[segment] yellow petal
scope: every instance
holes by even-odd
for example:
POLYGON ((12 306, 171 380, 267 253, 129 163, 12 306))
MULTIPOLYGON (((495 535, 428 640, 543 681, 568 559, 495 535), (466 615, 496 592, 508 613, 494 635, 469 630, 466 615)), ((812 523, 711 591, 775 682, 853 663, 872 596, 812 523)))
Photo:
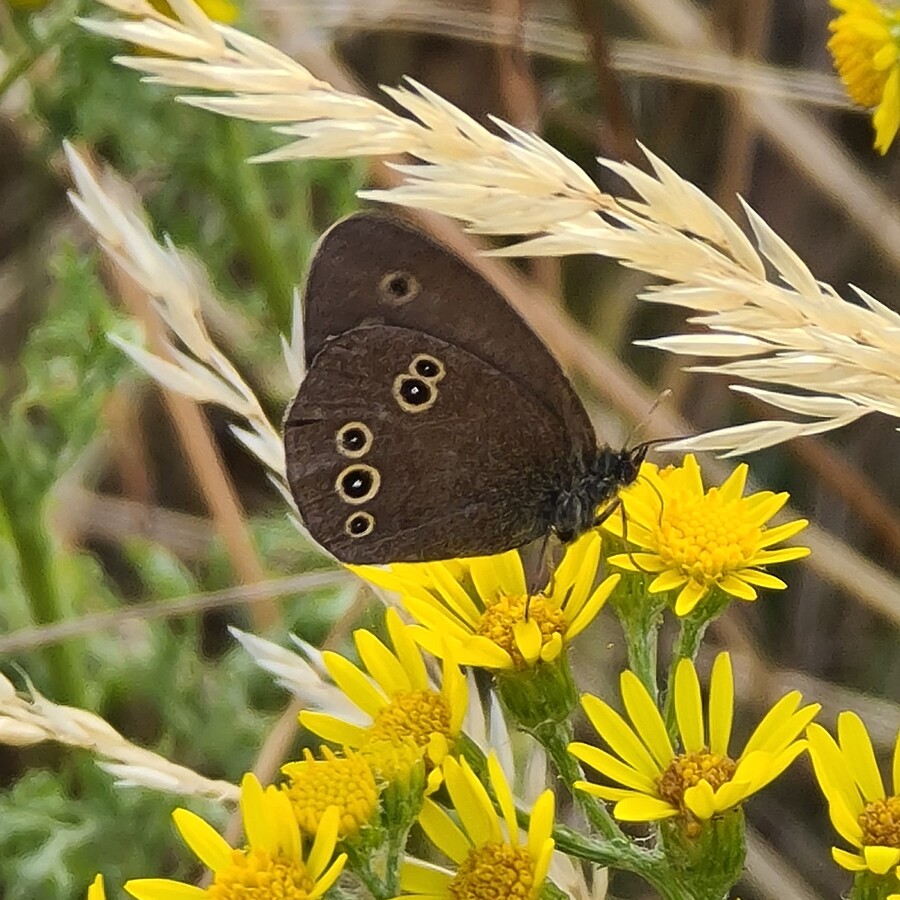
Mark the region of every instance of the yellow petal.
POLYGON ((87 894, 87 900, 106 900, 105 893, 104 882, 102 874, 98 873, 90 886, 89 886, 87 894))
POLYGON ((470 666, 478 668, 506 670, 513 667, 513 661, 508 652, 489 639, 481 635, 477 635, 472 637, 455 649, 458 663, 463 666, 470 666))
POLYGON ((695 668, 689 659, 681 659, 676 667, 674 689, 676 718, 686 753, 694 753, 703 750, 705 746, 704 728, 702 710, 702 703, 699 680, 695 668))
POLYGON ((354 639, 360 659, 371 677, 374 679, 388 697, 412 690, 413 686, 405 669, 398 659, 379 638, 366 629, 357 629, 354 633, 354 639))
POLYGON ((353 703, 370 716, 374 718, 387 703, 387 699, 382 691, 374 684, 370 678, 346 658, 337 653, 330 651, 325 651, 322 655, 323 662, 332 678, 337 685, 353 703))
POLYGON ((568 747, 569 752, 584 763, 607 777, 627 787, 642 793, 654 794, 656 789, 656 781, 643 773, 632 768, 610 754, 598 748, 579 742, 573 742, 568 747))
POLYGON ((768 573, 753 569, 743 569, 740 573, 740 580, 754 586, 768 589, 779 590, 785 589, 787 585, 784 581, 768 573))
POLYGON ((627 670, 620 676, 620 686, 623 702, 629 718, 635 730, 663 771, 675 755, 664 723, 655 703, 636 675, 627 670))
POLYGON ((269 817, 264 801, 264 790, 253 773, 246 773, 242 779, 240 805, 244 830, 249 845, 254 849, 263 849, 275 856, 279 850, 277 834, 269 817))
POLYGON ((503 592, 513 596, 527 594, 527 587, 525 575, 520 555, 517 551, 513 550, 494 557, 500 585, 503 592))
POLYGON ((313 844, 306 861, 306 866, 312 878, 316 881, 325 870, 334 855, 340 826, 340 810, 335 806, 329 806, 322 815, 317 827, 313 844))
POLYGON ((850 711, 845 711, 838 716, 838 741, 845 761, 864 797, 869 802, 878 799, 883 799, 885 795, 884 787, 875 757, 872 744, 864 725, 858 715, 850 711))
POLYGON ((805 558, 810 555, 810 549, 805 547, 789 547, 774 551, 767 551, 763 550, 757 553, 746 563, 747 567, 761 567, 793 561, 805 558))
POLYGON ((552 662, 560 656, 563 648, 563 643, 561 635, 556 631, 551 636, 548 642, 543 645, 540 654, 540 659, 544 662, 552 662))
POLYGON ((721 499, 725 502, 741 499, 745 487, 749 468, 746 463, 740 463, 719 488, 721 499))
POLYGON ((767 713, 752 734, 745 747, 743 755, 747 755, 755 750, 765 750, 770 751, 774 749, 775 736, 780 734, 783 728, 791 719, 802 699, 802 695, 797 691, 791 691, 779 700, 767 713))
POLYGON ((797 534, 808 526, 808 520, 800 519, 771 528, 767 528, 763 531, 761 536, 756 545, 758 549, 763 549, 789 539, 797 534))
POLYGON ((313 890, 308 895, 308 900, 316 900, 326 894, 338 879, 346 863, 348 857, 345 852, 337 856, 329 868, 318 879, 313 890))
POLYGON ((688 582, 688 577, 679 571, 673 570, 665 570, 652 581, 648 588, 649 593, 658 593, 676 589, 688 582))
POLYGON ((417 581, 397 576, 393 571, 374 566, 361 566, 347 565, 346 568, 361 578, 385 590, 404 596, 414 596, 426 601, 433 602, 433 598, 424 586, 417 581))
POLYGON ((660 820, 678 815, 679 810, 662 800, 651 796, 643 796, 624 800, 618 802, 613 810, 614 817, 622 821, 643 822, 660 820))
POLYGON ((386 611, 385 617, 395 654, 407 675, 409 682, 415 691, 427 689, 429 682, 427 670, 421 653, 413 637, 414 629, 404 623, 396 609, 392 607, 386 611))
POLYGON ((832 848, 832 856, 835 862, 843 868, 853 872, 866 871, 866 864, 859 854, 855 854, 838 848, 832 848))
POLYGON ((709 695, 709 714, 710 750, 716 754, 727 755, 733 721, 734 705, 734 682, 732 668, 729 654, 724 652, 717 655, 712 670, 709 695))
POLYGON ((614 709, 599 698, 589 695, 583 695, 582 706, 595 730, 626 763, 651 779, 657 778, 661 770, 642 742, 621 716, 614 709))
POLYGON ((685 790, 684 795, 685 806, 700 820, 709 820, 716 813, 715 796, 712 787, 702 778, 697 784, 685 790))
POLYGON ((345 722, 328 714, 314 711, 302 711, 299 716, 299 720, 302 726, 327 741, 342 746, 359 747, 366 737, 366 730, 360 726, 345 722))
POLYGON ((419 814, 418 821, 425 833, 434 845, 451 860, 458 864, 462 863, 468 855, 472 845, 464 833, 444 810, 432 800, 426 798, 419 814))
POLYGON ((757 599, 757 592, 752 586, 743 581, 741 577, 734 574, 729 574, 717 582, 721 589, 730 595, 744 601, 753 601, 757 599))
POLYGON ((676 599, 674 610, 677 616, 687 616, 696 606, 701 600, 705 598, 709 590, 706 586, 698 583, 690 579, 676 599))
POLYGON ((191 850, 205 866, 215 873, 230 865, 232 849, 222 836, 208 823, 196 814, 184 808, 178 808, 172 814, 174 823, 180 835, 191 850))
POLYGON ((470 625, 479 621, 482 612, 464 589, 443 564, 439 563, 427 564, 435 586, 444 604, 460 619, 470 625))
POLYGON ((514 641, 526 663, 533 665, 535 661, 539 659, 542 642, 542 634, 540 628, 533 618, 526 621, 515 622, 513 629, 514 641))
POLYGON ((480 846, 488 842, 501 843, 503 838, 493 805, 485 787, 474 774, 465 759, 458 762, 451 757, 444 762, 444 776, 447 789, 454 807, 460 816, 463 827, 467 833, 473 846, 480 846))
POLYGON ((878 875, 884 875, 900 861, 900 849, 883 846, 865 846, 861 849, 868 869, 878 875))
POLYGON ((151 878, 153 879, 137 879, 129 880, 124 886, 125 891, 138 900, 200 900, 207 897, 207 892, 197 886, 184 884, 166 879, 151 878))
POLYGON ((518 846, 518 827, 514 800, 508 783, 496 753, 492 750, 487 759, 488 772, 495 796, 505 822, 511 845, 518 846))
MULTIPOLYGON (((621 580, 621 575, 615 574, 609 576, 597 587, 588 600, 579 610, 573 612, 566 634, 567 640, 571 641, 587 627, 595 618, 621 580)), ((572 606, 567 604, 566 615, 568 616, 572 606)))
POLYGON ((548 789, 542 792, 532 808, 528 831, 528 845, 530 854, 535 860, 543 851, 547 842, 551 837, 555 822, 555 799, 552 791, 548 789))
POLYGON ((411 859, 407 858, 402 865, 400 875, 400 885, 405 895, 414 894, 420 897, 425 896, 439 898, 445 898, 449 896, 447 889, 454 876, 449 872, 438 869, 428 864, 423 864, 411 859))
POLYGON ((818 724, 811 724, 806 730, 810 754, 816 778, 830 806, 839 801, 856 815, 862 812, 864 807, 859 791, 837 744, 828 732, 818 724))

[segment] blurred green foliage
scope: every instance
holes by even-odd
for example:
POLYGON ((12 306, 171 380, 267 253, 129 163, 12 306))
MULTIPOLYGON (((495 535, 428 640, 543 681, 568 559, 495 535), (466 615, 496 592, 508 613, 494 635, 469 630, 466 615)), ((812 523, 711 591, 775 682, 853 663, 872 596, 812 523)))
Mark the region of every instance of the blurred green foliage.
MULTIPOLYGON (((52 4, 32 15, 15 14, 4 27, 5 46, 36 58, 49 42, 58 46, 51 76, 29 77, 28 127, 35 133, 26 173, 43 199, 64 139, 75 140, 111 164, 141 193, 153 222, 202 261, 218 291, 253 338, 227 350, 253 383, 280 381, 280 334, 289 329, 292 288, 301 280, 313 240, 329 222, 354 209, 363 171, 360 164, 320 162, 255 168, 243 160, 273 146, 266 129, 223 120, 172 102, 172 91, 141 85, 137 76, 111 64, 114 47, 71 24, 72 5, 52 4)), ((0 362, 3 427, 0 440, 0 634, 144 601, 161 601, 230 586, 236 581, 228 556, 215 539, 206 559, 186 561, 161 548, 136 540, 124 541, 110 567, 107 547, 63 547, 48 526, 54 512, 55 490, 105 428, 103 411, 114 391, 126 390, 135 403, 149 395, 136 387, 143 379, 105 336, 131 330, 104 287, 100 253, 67 239, 51 241, 39 230, 33 248, 47 260, 43 283, 32 286, 38 305, 21 312, 26 339, 17 354, 0 362)), ((228 620, 246 624, 240 609, 150 623, 129 619, 113 633, 101 632, 0 659, 0 670, 24 689, 20 667, 49 698, 95 710, 133 740, 208 775, 236 781, 250 765, 286 696, 235 645, 223 626, 228 620)), ((43 745, 0 751, 0 895, 6 900, 81 898, 98 868, 115 884, 140 875, 190 876, 190 853, 181 853, 167 814, 182 800, 138 788, 116 789, 86 751, 43 745)), ((321 558, 301 544, 273 490, 250 524, 254 542, 268 574, 291 574, 321 563, 321 558)), ((294 629, 311 641, 321 640, 345 604, 333 591, 284 600, 282 633, 294 629)), ((215 822, 222 808, 202 803, 197 810, 215 822)), ((263 398, 276 415, 286 397, 263 398)), ((47 221, 67 210, 47 208, 47 221)), ((226 454, 238 453, 229 439, 226 454)))

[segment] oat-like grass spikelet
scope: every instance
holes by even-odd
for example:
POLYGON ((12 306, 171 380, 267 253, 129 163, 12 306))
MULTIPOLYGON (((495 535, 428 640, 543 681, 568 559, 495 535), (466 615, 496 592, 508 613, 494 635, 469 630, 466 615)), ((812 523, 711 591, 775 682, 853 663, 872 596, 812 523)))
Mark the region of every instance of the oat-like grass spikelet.
POLYGON ((113 774, 119 784, 127 786, 143 786, 155 790, 190 796, 204 796, 219 800, 238 800, 239 788, 229 782, 209 779, 186 767, 171 762, 153 752, 135 745, 128 741, 99 716, 85 710, 53 703, 28 683, 29 696, 20 695, 9 680, 0 673, 0 744, 23 747, 51 741, 88 750, 98 757, 100 767, 113 774))
MULTIPOLYGON (((383 89, 402 114, 367 98, 337 90, 280 52, 236 29, 212 23, 188 0, 174 4, 183 22, 162 19, 144 0, 128 0, 127 12, 140 18, 84 21, 89 29, 166 55, 117 57, 119 62, 144 73, 148 81, 212 94, 182 94, 180 101, 227 116, 271 123, 288 142, 255 161, 406 153, 417 161, 396 167, 406 181, 395 189, 363 192, 364 197, 441 213, 462 220, 475 232, 528 238, 499 252, 506 255, 602 254, 667 282, 644 292, 643 300, 678 305, 696 312, 689 322, 704 327, 702 333, 664 337, 643 343, 669 352, 715 359, 701 370, 754 381, 758 386, 734 386, 800 419, 786 418, 721 429, 668 446, 672 449, 746 453, 799 436, 827 432, 877 410, 900 419, 900 316, 858 289, 859 304, 844 301, 833 288, 818 281, 791 248, 751 209, 745 208, 754 241, 716 204, 646 149, 650 173, 608 159, 599 161, 626 181, 638 199, 602 192, 585 172, 543 140, 494 118, 489 130, 425 86, 408 79, 400 86, 383 89)), ((125 0, 107 0, 106 5, 121 14, 125 0)))

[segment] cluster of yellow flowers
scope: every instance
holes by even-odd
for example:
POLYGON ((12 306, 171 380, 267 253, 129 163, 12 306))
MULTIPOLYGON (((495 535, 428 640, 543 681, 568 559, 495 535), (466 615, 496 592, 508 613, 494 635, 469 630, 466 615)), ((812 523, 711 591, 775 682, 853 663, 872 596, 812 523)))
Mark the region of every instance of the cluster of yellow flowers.
MULTIPOLYGON (((284 783, 263 788, 251 774, 242 781, 241 806, 246 844, 234 850, 204 820, 182 808, 174 814, 177 831, 213 876, 207 889, 159 878, 131 880, 124 889, 139 900, 188 900, 192 898, 317 898, 350 872, 376 897, 465 898, 513 897, 563 896, 553 884, 556 828, 553 792, 546 790, 524 812, 513 797, 514 774, 495 749, 483 747, 466 732, 472 687, 461 667, 490 672, 507 718, 541 742, 594 830, 593 856, 638 872, 670 898, 692 897, 690 879, 682 884, 685 856, 724 892, 738 879, 743 858, 743 804, 808 749, 838 832, 858 851, 833 850, 841 866, 881 879, 878 897, 900 897, 900 796, 886 796, 864 726, 849 712, 840 718, 837 741, 812 721, 820 708, 789 692, 764 716, 738 755, 730 750, 735 685, 730 657, 722 652, 713 664, 706 706, 690 648, 675 660, 667 692, 635 653, 620 680, 623 715, 598 696, 575 694, 567 649, 609 602, 629 631, 627 608, 644 602, 655 610, 667 608, 697 632, 732 599, 756 600, 758 588, 784 589, 785 583, 762 569, 807 555, 805 547, 771 548, 805 528, 804 520, 766 527, 788 496, 764 491, 744 497, 747 468, 741 465, 723 485, 705 490, 697 462, 688 456, 681 466, 662 469, 645 462, 638 482, 622 492, 624 517, 606 519, 606 536, 592 531, 571 544, 543 592, 529 594, 521 559, 515 551, 487 558, 354 569, 372 584, 395 595, 414 622, 406 624, 395 607, 386 611, 387 644, 365 628, 354 633, 360 667, 335 652, 323 653, 323 666, 355 712, 344 716, 308 709, 299 716, 305 729, 342 750, 326 749, 283 767, 284 783), (450 864, 441 867, 404 853, 408 831, 415 822, 450 864), (656 822, 662 857, 629 840, 616 822, 656 822), (579 703, 600 739, 594 743, 572 740, 571 715, 579 703), (580 762, 599 775, 599 781, 586 781, 580 762), (604 566, 621 570, 598 579, 604 566), (675 853, 682 868, 666 867, 675 853)), ((100 875, 89 890, 89 900, 104 898, 100 875)), ((900 784, 900 743, 894 761, 894 786, 900 784)))

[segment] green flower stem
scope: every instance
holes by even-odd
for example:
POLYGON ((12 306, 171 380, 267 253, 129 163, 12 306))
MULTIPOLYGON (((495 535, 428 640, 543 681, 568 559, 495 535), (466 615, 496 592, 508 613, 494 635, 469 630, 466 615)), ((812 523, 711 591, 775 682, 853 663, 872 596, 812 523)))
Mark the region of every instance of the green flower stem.
POLYGON ((607 810, 604 803, 591 795, 574 789, 574 783, 583 779, 583 772, 578 762, 568 751, 568 746, 573 740, 571 723, 567 721, 562 723, 548 723, 544 726, 534 729, 533 734, 545 749, 553 761, 558 773, 581 808, 594 830, 607 840, 624 849, 632 846, 607 810))
POLYGON ((897 893, 897 878, 892 872, 885 875, 877 875, 871 872, 865 871, 857 874, 854 878, 853 886, 849 895, 849 900, 883 900, 891 894, 897 893))
MULTIPOLYGON (((352 843, 348 843, 342 848, 348 853, 348 859, 346 869, 351 872, 362 881, 373 900, 387 900, 397 895, 397 891, 391 891, 387 883, 373 871, 372 862, 377 855, 370 852, 360 852, 360 848, 355 847, 352 843)), ((389 839, 391 844, 396 844, 396 838, 393 834, 389 839)))
POLYGON ((292 291, 296 278, 279 252, 263 179, 259 176, 259 167, 246 161, 250 151, 243 128, 243 123, 222 121, 224 160, 227 176, 221 175, 216 181, 219 198, 257 279, 265 291, 268 307, 273 320, 283 334, 290 334, 292 315, 292 291))
POLYGON ((730 602, 729 598, 715 587, 710 596, 690 614, 680 619, 680 628, 678 637, 674 647, 667 680, 667 691, 663 711, 663 717, 670 735, 674 739, 676 728, 674 702, 674 674, 681 659, 695 660, 707 628, 724 610, 730 602))
MULTIPOLYGON (((51 624, 65 618, 58 585, 53 574, 53 551, 43 525, 43 498, 28 476, 26 459, 14 459, 11 443, 0 430, 0 502, 0 539, 6 539, 14 550, 18 564, 18 580, 27 599, 32 618, 37 625, 51 624), (17 476, 12 474, 15 469, 21 470, 17 476)), ((71 644, 64 643, 47 646, 42 653, 49 671, 49 691, 56 702, 73 705, 81 705, 80 661, 71 644)))
MULTIPOLYGON (((665 594, 652 595, 647 591, 648 581, 645 575, 626 573, 610 597, 609 603, 619 620, 625 636, 629 667, 637 676, 654 700, 658 698, 657 673, 657 654, 659 629, 666 604, 665 594)), ((619 551, 619 546, 615 545, 612 549, 619 551)))

